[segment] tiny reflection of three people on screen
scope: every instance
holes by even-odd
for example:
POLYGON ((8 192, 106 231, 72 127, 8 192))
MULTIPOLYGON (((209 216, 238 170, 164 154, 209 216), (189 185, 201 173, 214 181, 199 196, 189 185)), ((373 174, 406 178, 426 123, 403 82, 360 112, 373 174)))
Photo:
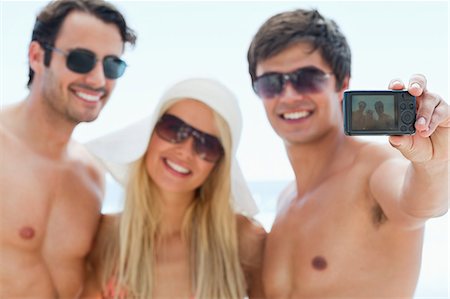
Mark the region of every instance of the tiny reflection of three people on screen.
POLYGON ((384 112, 384 102, 380 101, 375 102, 374 107, 376 114, 374 116, 374 110, 370 109, 366 110, 367 104, 365 101, 362 100, 358 102, 358 110, 354 110, 352 113, 352 128, 355 129, 392 129, 394 128, 394 118, 390 115, 384 112))

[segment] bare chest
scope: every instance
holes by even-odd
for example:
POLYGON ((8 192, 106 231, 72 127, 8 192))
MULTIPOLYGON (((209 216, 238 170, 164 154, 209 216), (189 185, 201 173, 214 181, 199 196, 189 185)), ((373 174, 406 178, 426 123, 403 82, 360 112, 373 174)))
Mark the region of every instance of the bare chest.
POLYGON ((288 294, 293 292, 299 294, 314 294, 312 290, 319 289, 323 290, 336 284, 346 276, 341 274, 343 269, 352 269, 356 272, 365 271, 360 267, 369 267, 370 262, 357 260, 367 255, 357 255, 364 250, 376 239, 376 234, 371 211, 373 204, 367 197, 363 188, 356 189, 352 184, 346 184, 341 181, 339 185, 332 181, 295 201, 291 201, 289 205, 283 208, 277 216, 267 240, 264 267, 264 281, 271 282, 266 284, 268 295, 274 298, 281 294, 288 294))
POLYGON ((36 253, 54 255, 84 256, 90 248, 90 244, 97 225, 100 206, 100 194, 97 186, 89 180, 89 175, 79 165, 59 165, 38 157, 24 153, 11 153, 7 158, 2 157, 2 168, 0 172, 0 184, 2 195, 0 202, 1 224, 0 228, 2 245, 13 250, 31 254, 36 253))
POLYGON ((169 240, 159 247, 157 251, 155 273, 155 288, 154 292, 155 298, 190 298, 193 294, 191 282, 189 256, 189 251, 187 245, 182 241, 176 238, 175 240, 169 240))
POLYGON ((336 182, 332 180, 316 190, 295 201, 291 201, 278 215, 267 239, 263 277, 267 294, 271 298, 323 298, 327 297, 358 298, 366 297, 377 298, 395 295, 399 297, 412 297, 420 265, 420 255, 422 240, 422 230, 406 231, 396 227, 388 221, 381 224, 377 221, 378 207, 366 191, 364 181, 355 181, 354 176, 349 179, 342 178, 336 182))

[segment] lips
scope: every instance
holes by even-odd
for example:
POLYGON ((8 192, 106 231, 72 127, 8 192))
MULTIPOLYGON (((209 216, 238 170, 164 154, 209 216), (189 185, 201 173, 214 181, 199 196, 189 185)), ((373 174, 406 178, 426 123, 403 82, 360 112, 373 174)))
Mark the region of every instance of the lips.
POLYGON ((69 88, 70 90, 78 99, 91 104, 100 102, 105 96, 106 92, 105 88, 104 87, 98 88, 93 88, 87 85, 83 84, 72 84, 69 88))
POLYGON ((90 94, 79 91, 75 91, 75 94, 80 98, 86 101, 91 102, 97 102, 101 100, 102 94, 98 94, 94 95, 95 94, 90 94))
POLYGON ((103 92, 86 92, 78 90, 73 90, 74 94, 80 99, 87 102, 91 103, 95 103, 99 102, 102 98, 104 94, 103 92))
POLYGON ((193 172, 187 168, 182 166, 177 163, 166 158, 163 159, 165 165, 173 172, 174 172, 179 175, 186 176, 190 175, 193 172))
POLYGON ((303 111, 289 112, 281 114, 281 117, 286 120, 297 120, 305 118, 311 115, 312 113, 312 111, 307 111, 305 110, 303 111))

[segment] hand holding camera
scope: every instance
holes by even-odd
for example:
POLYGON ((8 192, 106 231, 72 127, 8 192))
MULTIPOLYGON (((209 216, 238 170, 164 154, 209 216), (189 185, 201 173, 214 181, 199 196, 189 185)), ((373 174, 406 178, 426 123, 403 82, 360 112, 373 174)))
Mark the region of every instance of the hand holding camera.
POLYGON ((395 147, 409 160, 415 162, 435 161, 440 164, 448 162, 450 153, 448 141, 450 137, 450 107, 439 95, 429 92, 426 88, 427 81, 423 75, 413 75, 410 80, 406 91, 403 82, 394 79, 389 85, 390 91, 345 91, 343 103, 344 121, 344 130, 347 135, 390 135, 389 142, 395 147))
POLYGON ((347 135, 410 135, 415 133, 416 107, 416 98, 406 91, 392 90, 384 91, 345 91, 343 100, 344 122, 344 130, 347 135))

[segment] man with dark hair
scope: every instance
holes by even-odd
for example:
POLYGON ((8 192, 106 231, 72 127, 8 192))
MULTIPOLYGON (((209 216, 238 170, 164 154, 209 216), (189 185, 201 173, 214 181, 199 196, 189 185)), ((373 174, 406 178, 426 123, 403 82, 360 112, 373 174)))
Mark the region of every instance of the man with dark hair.
POLYGON ((392 129, 394 126, 394 118, 384 112, 384 105, 382 101, 376 101, 374 105, 375 110, 377 114, 377 120, 375 123, 375 128, 384 129, 392 129))
POLYGON ((85 277, 86 265, 85 261, 97 229, 103 192, 103 174, 93 160, 81 146, 70 138, 77 123, 94 121, 107 101, 119 77, 124 73, 127 64, 119 58, 123 53, 125 43, 134 44, 136 37, 132 30, 128 28, 122 14, 112 5, 101 0, 62 0, 49 3, 37 17, 28 53, 30 73, 28 85, 30 92, 25 100, 5 108, 0 113, 0 140, 1 144, 0 169, 0 298, 74 298, 81 294, 85 277))
POLYGON ((365 110, 367 105, 365 101, 359 101, 358 104, 358 110, 356 110, 352 111, 352 124, 353 128, 359 129, 363 129, 367 127, 365 125, 366 121, 365 110))
MULTIPOLYGON (((427 219, 445 214, 448 210, 449 152, 450 108, 440 96, 428 92, 425 78, 421 75, 412 76, 407 87, 408 92, 417 97, 418 106, 415 136, 389 136, 392 147, 344 136, 341 104, 344 90, 349 87, 351 55, 346 39, 335 22, 322 16, 317 10, 300 10, 277 14, 264 23, 254 37, 248 52, 249 69, 254 90, 262 100, 269 120, 274 130, 284 141, 296 181, 284 190, 279 199, 276 218, 266 244, 263 279, 267 298, 409 298, 413 296, 419 274, 424 228, 427 219)), ((399 80, 392 80, 388 87, 392 89, 404 89, 404 84, 399 80)))

